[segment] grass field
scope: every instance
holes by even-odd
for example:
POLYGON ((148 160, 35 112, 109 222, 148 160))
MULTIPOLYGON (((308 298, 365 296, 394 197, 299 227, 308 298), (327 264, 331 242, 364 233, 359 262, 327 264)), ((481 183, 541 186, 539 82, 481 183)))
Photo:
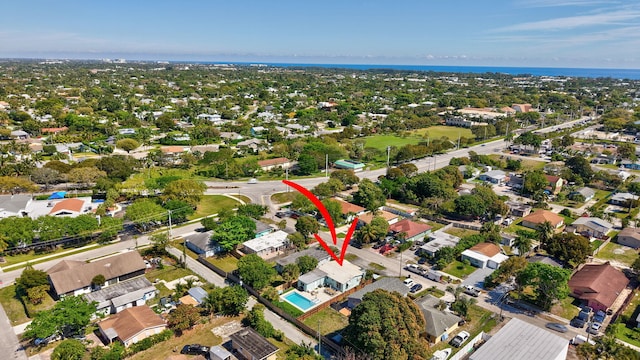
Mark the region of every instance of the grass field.
POLYGON ((174 280, 190 275, 194 275, 190 270, 178 267, 165 265, 163 269, 156 269, 144 274, 149 281, 153 282, 157 279, 161 280, 170 281, 174 280))
POLYGON ((238 206, 240 204, 238 202, 228 197, 220 195, 203 195, 197 207, 196 212, 192 215, 187 218, 191 220, 210 215, 218 213, 221 210, 225 208, 233 208, 238 206))
POLYGON ((465 128, 446 126, 432 126, 434 127, 425 128, 412 131, 409 136, 401 136, 389 134, 383 134, 372 136, 365 138, 365 146, 375 148, 381 150, 386 150, 387 146, 401 147, 408 144, 416 144, 429 138, 434 139, 443 137, 447 137, 450 139, 457 139, 459 135, 460 137, 472 138, 474 137, 470 130, 465 128))
MULTIPOLYGON (((640 346, 640 342, 638 334, 637 328, 631 326, 627 327, 627 325, 623 322, 618 323, 609 325, 615 327, 615 337, 636 346, 640 346)), ((629 319, 629 322, 635 324, 635 320, 640 312, 640 290, 635 290, 633 299, 628 305, 622 314, 623 314, 620 319, 624 318, 629 319)))
POLYGON ((455 227, 452 227, 448 229, 444 231, 444 232, 454 236, 460 237, 461 238, 466 236, 479 234, 479 231, 468 229, 459 228, 455 227))
POLYGON ((637 251, 631 248, 610 242, 601 249, 596 256, 597 258, 605 260, 613 260, 631 266, 638 256, 637 251))
MULTIPOLYGON (((10 322, 11 326, 15 326, 31 320, 27 315, 24 305, 16 296, 16 285, 11 285, 0 289, 0 303, 4 309, 10 322)), ((48 309, 54 306, 55 302, 48 293, 42 303, 36 306, 31 306, 32 311, 37 311, 37 312, 48 309)))
POLYGON ((571 319, 576 316, 577 316, 580 310, 578 306, 580 303, 580 301, 568 296, 564 299, 556 303, 551 309, 551 313, 562 317, 566 319, 571 319))
POLYGON ((238 259, 230 255, 225 256, 212 258, 208 258, 207 261, 221 269, 227 272, 231 272, 237 269, 238 259))
POLYGON ((273 194, 271 197, 271 199, 274 203, 278 203, 279 204, 293 201, 293 200, 298 193, 294 191, 289 191, 291 192, 285 192, 273 194))
POLYGON ((309 317, 303 321, 306 325, 314 329, 318 329, 318 323, 320 327, 320 332, 324 335, 330 334, 334 332, 342 329, 348 325, 348 318, 330 307, 328 307, 309 317))
POLYGON ((473 272, 478 269, 471 265, 466 265, 456 259, 453 263, 449 264, 446 268, 442 270, 443 272, 456 277, 462 279, 466 278, 469 274, 473 273, 473 272))

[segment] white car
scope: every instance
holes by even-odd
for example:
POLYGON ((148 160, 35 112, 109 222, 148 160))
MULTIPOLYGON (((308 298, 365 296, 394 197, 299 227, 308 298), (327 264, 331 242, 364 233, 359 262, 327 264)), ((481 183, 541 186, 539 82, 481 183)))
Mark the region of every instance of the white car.
POLYGON ((445 349, 436 351, 430 360, 446 360, 451 354, 452 350, 451 348, 447 348, 445 349))
POLYGON ((456 335, 450 343, 452 345, 456 347, 460 347, 470 336, 469 332, 463 331, 456 335))
POLYGON ((600 323, 594 322, 587 330, 588 332, 593 335, 597 335, 598 334, 600 329, 602 326, 602 324, 600 323))

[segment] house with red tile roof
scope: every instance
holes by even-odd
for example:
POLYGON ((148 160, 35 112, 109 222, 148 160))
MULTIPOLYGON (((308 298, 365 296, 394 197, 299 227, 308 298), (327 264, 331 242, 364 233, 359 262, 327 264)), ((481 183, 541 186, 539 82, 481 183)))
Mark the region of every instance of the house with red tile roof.
POLYGON ((601 310, 605 311, 615 303, 618 297, 626 287, 630 281, 623 273, 606 262, 603 264, 586 264, 572 276, 568 283, 569 288, 572 296, 585 302, 596 311, 601 310))
POLYGON ((331 199, 339 203, 341 207, 341 211, 347 222, 350 222, 354 216, 360 216, 366 212, 365 208, 355 204, 346 201, 337 197, 331 199))
POLYGON ((398 222, 400 218, 399 216, 390 212, 384 210, 380 210, 374 215, 373 213, 369 212, 359 215, 359 221, 365 224, 370 224, 374 217, 381 217, 387 221, 390 225, 394 224, 398 222))
POLYGON ((48 215, 55 216, 65 216, 76 217, 89 210, 88 203, 82 198, 68 198, 70 199, 65 199, 56 203, 50 211, 48 215))
POLYGON ((551 194, 555 195, 559 193, 562 189, 563 183, 564 185, 564 180, 561 178, 557 176, 549 175, 545 175, 546 178, 548 183, 546 188, 551 194))
POLYGON ((69 130, 68 129, 68 127, 59 127, 57 128, 43 128, 40 130, 42 134, 50 133, 55 134, 69 130))
POLYGON ((542 210, 542 209, 528 215, 522 219, 521 225, 532 229, 537 230, 540 225, 547 221, 550 222, 553 228, 557 229, 561 228, 564 224, 564 218, 559 215, 547 210, 542 210))
POLYGON ((406 234, 405 241, 422 241, 431 231, 432 227, 427 224, 413 221, 408 219, 405 219, 393 224, 389 225, 389 230, 397 234, 404 233, 406 234))

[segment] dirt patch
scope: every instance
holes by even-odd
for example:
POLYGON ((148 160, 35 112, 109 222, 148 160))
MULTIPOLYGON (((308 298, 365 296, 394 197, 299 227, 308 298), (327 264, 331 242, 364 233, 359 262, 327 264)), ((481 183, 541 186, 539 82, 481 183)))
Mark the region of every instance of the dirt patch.
POLYGON ((242 328, 242 324, 238 321, 233 321, 217 327, 216 327, 211 330, 213 334, 220 337, 224 339, 228 338, 230 335, 238 331, 242 328))

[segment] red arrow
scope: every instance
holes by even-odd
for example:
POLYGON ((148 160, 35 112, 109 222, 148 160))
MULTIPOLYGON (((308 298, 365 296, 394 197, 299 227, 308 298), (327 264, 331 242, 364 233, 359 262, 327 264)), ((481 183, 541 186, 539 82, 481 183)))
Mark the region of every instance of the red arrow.
MULTIPOLYGON (((337 237, 334 223, 328 211, 319 199, 307 189, 298 184, 287 180, 283 180, 283 183, 292 187, 310 200, 317 207, 324 219, 331 233, 333 244, 337 246, 337 237)), ((342 265, 348 245, 358 222, 357 216, 353 221, 345 237, 339 257, 331 250, 329 246, 317 233, 313 235, 320 244, 338 264, 342 265)))

